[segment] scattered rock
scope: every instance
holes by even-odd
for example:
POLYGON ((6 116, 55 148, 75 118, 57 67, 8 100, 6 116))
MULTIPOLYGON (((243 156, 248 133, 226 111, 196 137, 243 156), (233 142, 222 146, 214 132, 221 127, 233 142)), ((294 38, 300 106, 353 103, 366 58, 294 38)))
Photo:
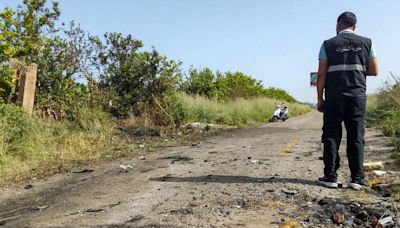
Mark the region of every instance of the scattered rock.
POLYGON ((24 189, 32 189, 33 187, 33 185, 31 184, 29 184, 25 186, 24 189))
POLYGON ((344 224, 346 222, 345 217, 343 213, 339 212, 335 211, 337 212, 333 212, 332 217, 333 222, 336 224, 344 224))
POLYGON ((289 220, 285 222, 278 227, 280 228, 299 228, 301 227, 299 223, 295 220, 289 220))
POLYGON ((382 170, 383 170, 384 167, 383 162, 367 162, 369 163, 364 163, 363 170, 364 168, 364 171, 382 170))

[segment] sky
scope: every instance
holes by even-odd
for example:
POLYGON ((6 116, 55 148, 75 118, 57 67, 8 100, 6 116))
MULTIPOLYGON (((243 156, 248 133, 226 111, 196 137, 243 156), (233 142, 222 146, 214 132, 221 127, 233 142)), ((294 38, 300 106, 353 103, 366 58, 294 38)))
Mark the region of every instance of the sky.
MULTIPOLYGON (((368 93, 374 92, 391 78, 389 72, 400 75, 400 40, 400 0, 354 0, 350 1, 340 0, 323 1, 317 0, 277 0, 273 1, 265 0, 59 0, 61 11, 60 21, 66 22, 74 20, 93 35, 101 36, 107 32, 120 32, 125 35, 130 34, 143 41, 147 50, 153 46, 161 53, 169 58, 184 62, 182 67, 185 71, 191 66, 198 68, 208 67, 215 71, 240 71, 262 81, 265 87, 276 87, 286 90, 299 101, 316 103, 316 89, 309 86, 309 73, 317 71, 319 50, 323 41, 334 36, 337 17, 344 11, 352 11, 358 16, 357 33, 371 38, 376 49, 380 70, 379 77, 369 77, 367 81, 368 93)), ((21 0, 0 0, 0 10, 6 6, 15 7, 21 0)))

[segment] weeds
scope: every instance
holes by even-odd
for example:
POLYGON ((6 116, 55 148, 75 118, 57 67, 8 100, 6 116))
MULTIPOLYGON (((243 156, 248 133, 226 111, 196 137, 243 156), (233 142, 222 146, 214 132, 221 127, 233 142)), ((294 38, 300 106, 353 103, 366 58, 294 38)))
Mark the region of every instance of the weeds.
MULTIPOLYGON (((251 99, 239 99, 223 102, 209 99, 197 96, 197 97, 182 95, 182 110, 184 118, 183 117, 185 123, 198 121, 206 123, 226 125, 234 126, 253 125, 267 122, 271 117, 276 105, 279 101, 268 98, 262 97, 251 99)), ((289 111, 289 116, 296 116, 304 114, 312 110, 309 106, 293 103, 288 103, 289 111)))
POLYGON ((47 121, 37 118, 33 115, 29 115, 19 108, 13 105, 2 105, 0 108, 0 183, 24 178, 37 175, 41 173, 57 171, 65 168, 62 166, 69 166, 75 161, 79 160, 83 161, 90 160, 100 157, 103 149, 109 140, 114 128, 114 124, 106 114, 94 109, 84 109, 76 114, 80 116, 76 120, 67 122, 61 122, 47 121))
POLYGON ((400 156, 398 155, 400 150, 400 81, 396 80, 395 84, 386 83, 386 85, 376 94, 368 97, 367 110, 367 124, 370 126, 374 126, 380 129, 384 135, 392 137, 393 143, 397 147, 397 151, 394 156, 400 163, 400 156))

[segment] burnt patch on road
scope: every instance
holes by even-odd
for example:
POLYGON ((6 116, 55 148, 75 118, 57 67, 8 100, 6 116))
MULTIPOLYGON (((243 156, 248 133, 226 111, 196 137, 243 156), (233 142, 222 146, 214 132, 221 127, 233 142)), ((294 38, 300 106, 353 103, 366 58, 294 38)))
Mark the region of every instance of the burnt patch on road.
POLYGON ((185 156, 177 155, 172 155, 174 156, 170 156, 158 158, 160 160, 170 160, 171 162, 171 164, 173 164, 177 162, 181 162, 190 163, 193 159, 189 157, 185 156))

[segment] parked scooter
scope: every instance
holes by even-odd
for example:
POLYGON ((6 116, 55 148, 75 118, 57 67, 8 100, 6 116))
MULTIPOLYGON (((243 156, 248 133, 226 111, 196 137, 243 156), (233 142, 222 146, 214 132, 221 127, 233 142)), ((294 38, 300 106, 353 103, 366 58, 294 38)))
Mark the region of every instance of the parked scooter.
POLYGON ((285 121, 289 118, 288 115, 288 107, 280 105, 276 105, 276 108, 271 119, 270 118, 270 122, 275 122, 279 120, 285 121))

